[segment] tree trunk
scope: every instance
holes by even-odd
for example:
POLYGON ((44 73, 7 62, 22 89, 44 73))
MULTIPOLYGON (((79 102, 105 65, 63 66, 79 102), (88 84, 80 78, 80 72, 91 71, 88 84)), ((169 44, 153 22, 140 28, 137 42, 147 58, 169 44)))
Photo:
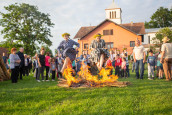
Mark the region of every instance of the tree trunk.
POLYGON ((0 56, 0 81, 9 80, 10 78, 10 74, 8 72, 4 63, 1 55, 0 56))

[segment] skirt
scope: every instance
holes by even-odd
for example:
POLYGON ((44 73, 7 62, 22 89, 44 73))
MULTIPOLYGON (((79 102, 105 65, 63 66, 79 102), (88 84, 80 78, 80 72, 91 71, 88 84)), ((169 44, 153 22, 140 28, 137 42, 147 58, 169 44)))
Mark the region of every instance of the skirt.
POLYGON ((72 63, 75 59, 76 57, 76 55, 78 52, 73 48, 66 48, 63 52, 62 57, 64 58, 69 57, 72 63))

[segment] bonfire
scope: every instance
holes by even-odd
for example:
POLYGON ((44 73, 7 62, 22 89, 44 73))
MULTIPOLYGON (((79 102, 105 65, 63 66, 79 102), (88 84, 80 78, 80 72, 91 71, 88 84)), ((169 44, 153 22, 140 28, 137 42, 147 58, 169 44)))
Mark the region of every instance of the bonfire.
POLYGON ((103 87, 105 86, 122 87, 126 86, 130 84, 129 82, 121 82, 117 81, 118 77, 119 76, 114 75, 110 75, 110 71, 112 70, 112 67, 102 68, 98 75, 94 76, 93 76, 89 70, 90 67, 86 65, 82 65, 81 69, 82 70, 78 72, 78 75, 74 76, 73 73, 74 73, 72 68, 69 66, 65 69, 63 75, 65 79, 59 79, 58 84, 58 86, 63 87, 70 87, 77 88, 94 87, 103 87))

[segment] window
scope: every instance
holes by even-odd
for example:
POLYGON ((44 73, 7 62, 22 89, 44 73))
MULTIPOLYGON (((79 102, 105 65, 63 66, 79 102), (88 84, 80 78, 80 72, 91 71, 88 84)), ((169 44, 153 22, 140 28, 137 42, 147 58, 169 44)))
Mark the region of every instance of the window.
POLYGON ((85 44, 84 45, 84 49, 88 49, 88 43, 87 43, 85 44))
POLYGON ((115 19, 116 17, 116 10, 114 13, 115 19))
POLYGON ((86 54, 88 54, 88 50, 83 50, 83 55, 86 54))
POLYGON ((112 18, 111 15, 111 11, 110 14, 110 20, 112 18))
POLYGON ((113 35, 113 29, 109 29, 111 30, 103 30, 103 35, 113 35))
POLYGON ((107 42, 105 47, 108 49, 114 48, 113 47, 113 42, 107 42))
POLYGON ((148 44, 150 44, 150 36, 148 36, 148 44))
POLYGON ((112 10, 112 19, 114 19, 114 12, 112 10))
POLYGON ((130 47, 135 47, 135 41, 130 41, 130 47))
POLYGON ((144 42, 144 35, 140 36, 142 37, 142 42, 144 42))

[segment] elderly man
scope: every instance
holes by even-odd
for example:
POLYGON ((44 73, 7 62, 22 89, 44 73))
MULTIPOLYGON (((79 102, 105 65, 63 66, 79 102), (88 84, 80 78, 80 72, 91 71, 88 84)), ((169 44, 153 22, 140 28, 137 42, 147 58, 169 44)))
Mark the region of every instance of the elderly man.
POLYGON ((161 57, 160 62, 163 63, 163 67, 167 82, 168 81, 172 80, 171 79, 171 73, 172 59, 172 43, 168 42, 171 40, 167 37, 165 37, 162 39, 163 43, 161 49, 162 53, 161 57))
POLYGON ((17 51, 17 54, 19 57, 21 61, 19 67, 19 74, 21 81, 22 79, 22 75, 24 74, 24 70, 23 69, 25 65, 23 64, 25 64, 24 57, 24 53, 23 55, 24 49, 25 48, 20 48, 18 53, 17 51))
POLYGON ((143 80, 144 69, 144 65, 146 57, 145 52, 145 50, 143 46, 139 44, 141 43, 140 42, 137 38, 136 42, 136 46, 134 48, 133 52, 133 56, 136 68, 135 66, 135 70, 137 79, 139 79, 139 75, 141 80, 142 78, 143 80), (140 68, 140 76, 139 73, 139 66, 140 68))

